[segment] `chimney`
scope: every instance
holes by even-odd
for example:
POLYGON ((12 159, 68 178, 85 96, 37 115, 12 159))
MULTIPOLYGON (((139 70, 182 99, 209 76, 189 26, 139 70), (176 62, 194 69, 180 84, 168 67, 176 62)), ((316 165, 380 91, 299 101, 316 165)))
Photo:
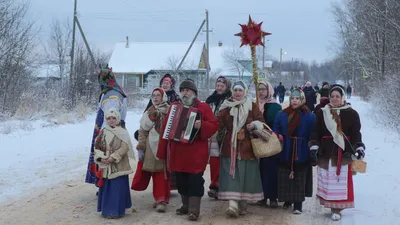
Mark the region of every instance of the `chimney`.
POLYGON ((221 48, 223 44, 220 40, 218 43, 219 48, 220 46, 221 48))
POLYGON ((126 36, 126 48, 129 48, 129 38, 130 37, 126 36))

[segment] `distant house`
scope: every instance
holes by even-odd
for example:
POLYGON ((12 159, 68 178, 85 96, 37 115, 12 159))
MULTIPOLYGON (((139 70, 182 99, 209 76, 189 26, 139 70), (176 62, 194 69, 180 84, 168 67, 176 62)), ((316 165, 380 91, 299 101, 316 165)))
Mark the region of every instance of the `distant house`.
POLYGON ((190 46, 191 42, 130 42, 127 38, 127 42, 117 42, 114 50, 109 61, 109 65, 113 70, 119 84, 124 88, 126 92, 137 92, 143 88, 150 89, 157 87, 160 77, 166 73, 170 73, 176 76, 177 84, 181 80, 188 77, 200 83, 204 82, 206 72, 205 61, 205 45, 201 42, 195 42, 192 46, 184 61, 178 74, 176 74, 176 69, 190 46))
POLYGON ((60 70, 58 65, 54 64, 44 64, 36 66, 36 68, 33 72, 33 78, 34 82, 36 85, 45 86, 52 86, 57 85, 61 83, 60 70))

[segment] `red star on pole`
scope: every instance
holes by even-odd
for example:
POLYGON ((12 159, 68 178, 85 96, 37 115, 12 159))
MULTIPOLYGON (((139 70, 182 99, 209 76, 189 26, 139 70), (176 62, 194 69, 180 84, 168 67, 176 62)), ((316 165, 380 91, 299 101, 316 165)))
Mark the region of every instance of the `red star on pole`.
POLYGON ((261 26, 263 22, 262 22, 258 24, 256 23, 252 20, 250 14, 249 16, 249 20, 247 24, 238 24, 242 27, 242 32, 240 33, 235 34, 235 36, 240 36, 241 38, 241 47, 245 45, 250 45, 250 47, 254 47, 258 45, 264 46, 263 41, 264 36, 267 36, 273 34, 266 32, 262 31, 261 26))

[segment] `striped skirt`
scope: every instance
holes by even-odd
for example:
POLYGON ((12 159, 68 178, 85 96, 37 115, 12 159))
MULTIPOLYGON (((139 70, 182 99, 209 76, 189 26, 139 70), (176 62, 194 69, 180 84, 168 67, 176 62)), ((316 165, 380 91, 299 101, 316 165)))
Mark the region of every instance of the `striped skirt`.
POLYGON ((331 162, 329 162, 328 170, 322 168, 318 168, 318 181, 317 196, 320 200, 320 204, 326 208, 341 209, 350 208, 354 208, 354 194, 352 174, 351 165, 343 165, 341 168, 341 172, 339 176, 336 175, 336 167, 331 166, 331 162))

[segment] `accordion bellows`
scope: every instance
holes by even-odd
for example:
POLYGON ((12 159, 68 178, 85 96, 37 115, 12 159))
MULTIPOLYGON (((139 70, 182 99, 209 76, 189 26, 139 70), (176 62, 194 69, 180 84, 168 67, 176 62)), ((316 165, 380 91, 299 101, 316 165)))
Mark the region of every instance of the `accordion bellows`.
POLYGON ((166 126, 163 135, 163 139, 175 141, 185 143, 192 143, 199 130, 194 128, 195 121, 200 118, 200 114, 198 108, 186 106, 182 104, 172 104, 171 107, 170 112, 168 116, 166 126))

